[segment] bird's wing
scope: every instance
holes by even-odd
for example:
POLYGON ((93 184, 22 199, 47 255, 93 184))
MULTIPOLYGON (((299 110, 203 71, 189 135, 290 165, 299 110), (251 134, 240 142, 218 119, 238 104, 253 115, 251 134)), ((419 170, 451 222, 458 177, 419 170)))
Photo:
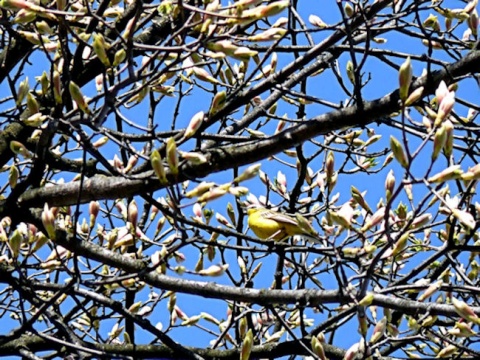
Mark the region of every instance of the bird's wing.
POLYGON ((270 219, 276 221, 280 223, 285 223, 298 226, 298 225, 297 221, 293 218, 289 216, 284 214, 271 211, 266 211, 261 215, 266 219, 270 219))

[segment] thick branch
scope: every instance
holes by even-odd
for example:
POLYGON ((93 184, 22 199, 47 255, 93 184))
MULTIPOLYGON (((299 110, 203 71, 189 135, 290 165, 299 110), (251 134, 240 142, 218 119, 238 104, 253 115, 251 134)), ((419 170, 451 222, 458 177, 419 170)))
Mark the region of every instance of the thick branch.
MULTIPOLYGON (((351 303, 352 295, 339 290, 315 290, 311 289, 293 290, 272 290, 239 288, 231 286, 220 285, 210 281, 206 282, 181 279, 159 274, 149 269, 144 261, 133 259, 86 241, 82 241, 61 231, 57 231, 57 237, 55 242, 73 252, 78 256, 82 256, 120 269, 130 274, 137 273, 140 278, 151 286, 165 290, 205 297, 263 305, 286 304, 300 304, 304 306, 311 307, 322 304, 351 303)), ((453 305, 420 302, 396 297, 390 295, 374 294, 372 304, 383 307, 401 311, 406 314, 420 314, 427 313, 435 315, 458 317, 453 305)), ((474 312, 480 315, 480 307, 473 307, 474 312)))
MULTIPOLYGON (((282 151, 296 146, 314 137, 347 127, 364 126, 401 109, 397 90, 379 99, 364 103, 362 113, 357 105, 323 114, 271 137, 242 145, 226 146, 210 150, 205 153, 208 160, 206 164, 195 165, 187 162, 182 166, 180 174, 177 178, 169 177, 170 184, 184 181, 191 178, 202 178, 209 174, 226 170, 259 161, 282 151)), ((80 183, 61 184, 53 187, 34 189, 26 192, 20 199, 21 206, 32 207, 41 207, 46 202, 53 206, 73 205, 79 198, 81 203, 102 199, 112 199, 131 196, 161 189, 161 184, 152 177, 153 172, 149 171, 136 178, 111 177, 97 176, 85 181, 79 197, 80 183)), ((412 90, 421 86, 425 87, 424 96, 433 94, 439 83, 443 80, 450 84, 455 78, 477 72, 480 59, 480 51, 470 52, 464 59, 434 73, 429 77, 418 78, 413 85, 412 90)))

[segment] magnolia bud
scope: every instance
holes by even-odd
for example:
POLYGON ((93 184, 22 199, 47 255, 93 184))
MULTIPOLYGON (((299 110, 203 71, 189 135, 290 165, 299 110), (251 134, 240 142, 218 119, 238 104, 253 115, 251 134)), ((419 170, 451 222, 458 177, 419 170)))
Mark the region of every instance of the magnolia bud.
POLYGON ((159 152, 155 149, 151 152, 151 153, 150 157, 151 165, 156 175, 160 181, 161 184, 163 185, 168 183, 168 181, 161 156, 159 152))
POLYGON ((459 337, 468 337, 476 335, 476 332, 467 324, 463 322, 456 322, 455 327, 452 329, 448 330, 448 333, 454 336, 459 337))
POLYGON ((352 184, 351 189, 351 193, 353 198, 356 202, 357 203, 370 214, 373 213, 360 191, 355 187, 352 184))
POLYGON ((17 105, 21 105, 23 101, 27 95, 29 91, 29 88, 28 77, 26 77, 25 80, 21 81, 18 88, 16 102, 17 105))
POLYGON ((437 353, 436 358, 453 358, 455 357, 453 355, 458 351, 458 347, 456 345, 452 344, 449 345, 443 348, 437 353))
POLYGON ((97 149, 102 146, 106 144, 108 142, 108 138, 107 136, 103 136, 98 140, 93 143, 92 146, 97 149))
POLYGON ((192 70, 194 75, 200 80, 214 84, 219 84, 219 81, 217 80, 212 76, 204 69, 200 67, 195 66, 190 70, 192 70))
POLYGON ((321 29, 327 27, 327 24, 320 19, 321 18, 316 15, 310 15, 308 19, 308 20, 312 25, 321 29))
POLYGON ((80 110, 86 114, 90 114, 91 112, 83 95, 81 91, 79 86, 72 81, 70 81, 69 84, 69 91, 72 98, 75 102, 80 110))
POLYGON ((434 124, 434 126, 438 126, 445 120, 452 110, 455 103, 455 93, 451 90, 442 100, 440 104, 434 124))
POLYGON ((452 297, 451 300, 454 307, 455 312, 464 319, 468 321, 468 322, 472 322, 478 325, 480 323, 480 319, 478 317, 474 312, 473 309, 464 302, 456 299, 457 298, 452 297))
POLYGON ((438 19, 438 16, 436 16, 432 14, 431 13, 423 23, 424 26, 428 28, 430 28, 436 31, 440 31, 440 27, 438 19))
POLYGON ((393 193, 395 186, 395 177, 393 171, 394 170, 390 170, 388 174, 385 182, 386 194, 386 200, 389 201, 393 193))
POLYGON ((200 196, 212 188, 215 184, 214 182, 208 182, 202 181, 197 187, 190 191, 185 194, 185 197, 190 198, 200 196))
POLYGON ((409 90, 410 85, 412 80, 412 67, 410 57, 407 57, 406 61, 402 64, 399 70, 399 94, 400 98, 404 103, 408 96, 409 90))
POLYGON ((318 235, 316 231, 312 226, 308 220, 303 216, 299 213, 295 213, 295 218, 297 222, 299 228, 304 232, 311 235, 316 236, 318 235))
POLYGON ((345 13, 348 17, 352 17, 354 14, 354 9, 350 3, 348 2, 346 2, 344 8, 345 13))
POLYGON ((385 207, 381 207, 381 208, 377 210, 374 214, 369 217, 365 224, 361 229, 362 230, 359 231, 364 232, 380 223, 384 219, 385 213, 385 207))
POLYGON ((201 126, 203 122, 205 115, 203 111, 199 111, 201 112, 196 113, 191 119, 187 127, 183 136, 184 139, 187 139, 193 136, 201 126))
POLYGON ((287 32, 287 29, 279 28, 270 28, 270 29, 255 35, 247 37, 248 42, 249 41, 260 41, 258 42, 267 41, 273 41, 281 39, 287 32))
POLYGON ((418 297, 417 301, 423 301, 431 296, 440 289, 443 284, 443 280, 438 280, 432 284, 418 297))
POLYGON ((21 155, 25 158, 28 159, 32 157, 32 156, 26 147, 21 143, 17 141, 14 140, 10 142, 10 150, 16 155, 21 155))
POLYGON ((386 317, 384 317, 375 325, 370 341, 371 344, 375 344, 384 334, 386 329, 387 321, 386 317))
POLYGON ((48 235, 50 239, 54 240, 56 235, 55 230, 55 217, 51 209, 49 208, 47 203, 45 203, 43 213, 42 211, 41 218, 42 222, 48 235))
POLYGON ((122 63, 125 60, 126 56, 126 50, 122 48, 115 53, 114 57, 113 66, 115 67, 122 63))
POLYGON ((242 343, 241 349, 240 360, 248 360, 250 359, 250 355, 253 345, 253 334, 252 329, 249 329, 246 334, 244 339, 242 343))
POLYGON ((167 140, 166 151, 167 162, 169 166, 169 168, 171 172, 174 176, 177 176, 179 172, 179 161, 177 149, 175 139, 172 137, 167 140))
POLYGON ((427 181, 432 183, 441 182, 454 179, 457 179, 461 177, 463 172, 462 171, 460 167, 460 165, 453 165, 436 174, 429 178, 427 181))
POLYGON ((355 74, 353 62, 350 59, 347 63, 346 68, 347 76, 348 78, 352 84, 355 84, 355 74))
POLYGON ((254 178, 259 172, 261 165, 260 163, 249 166, 243 173, 242 173, 233 180, 233 182, 238 184, 238 183, 254 178))
POLYGON ((396 242, 393 247, 391 256, 394 257, 395 257, 399 254, 405 249, 410 233, 408 232, 403 233, 400 237, 396 242))
POLYGON ((128 207, 127 214, 127 220, 131 223, 132 223, 134 229, 136 229, 137 225, 138 215, 138 208, 136 203, 135 200, 133 200, 129 203, 128 207))
POLYGON ((432 154, 432 160, 434 161, 437 159, 440 152, 444 147, 445 145, 447 136, 446 129, 444 123, 441 127, 436 130, 434 138, 434 146, 432 154))
POLYGON ((228 269, 229 265, 230 264, 226 264, 224 265, 213 265, 206 269, 203 269, 197 273, 200 275, 205 276, 211 276, 215 277, 223 275, 226 269, 228 269))
POLYGON ((314 336, 312 336, 311 341, 311 347, 313 352, 322 360, 326 360, 325 352, 322 344, 318 338, 314 336))
POLYGON ((290 2, 289 0, 284 0, 280 1, 273 2, 262 8, 260 19, 262 17, 267 17, 276 15, 283 11, 283 10, 289 6, 290 2))
POLYGON ((444 153, 448 158, 452 155, 453 149, 453 145, 454 137, 453 135, 454 127, 451 121, 447 119, 443 124, 445 128, 446 136, 446 138, 444 146, 444 153))
POLYGON ((402 146, 398 140, 394 137, 390 135, 390 146, 392 151, 395 158, 400 164, 402 167, 407 168, 408 166, 408 161, 405 153, 402 146))
POLYGON ((253 50, 247 47, 238 47, 233 53, 231 56, 236 59, 244 62, 248 62, 253 56, 254 58, 258 56, 258 51, 253 50))
POLYGON ((371 305, 374 299, 374 294, 370 292, 365 295, 365 296, 365 297, 360 300, 358 304, 360 306, 367 306, 371 305))
POLYGON ((332 151, 330 151, 327 156, 327 158, 325 164, 325 170, 327 183, 329 183, 331 180, 333 176, 334 168, 334 155, 332 151))
POLYGON ((423 87, 419 87, 412 92, 410 94, 406 100, 405 102, 405 106, 409 106, 413 104, 417 101, 422 97, 424 91, 424 87, 422 86, 423 87))
POLYGON ((216 93, 213 99, 212 103, 210 107, 209 114, 211 116, 218 112, 225 105, 226 99, 226 93, 225 91, 221 91, 217 93, 216 93))
POLYGON ((472 230, 474 230, 476 226, 476 222, 473 216, 473 215, 466 211, 454 208, 453 210, 452 208, 452 215, 459 220, 460 223, 466 228, 472 230))
POLYGON ((17 258, 20 252, 20 250, 23 240, 23 236, 19 230, 20 229, 15 229, 15 230, 10 238, 8 242, 8 244, 12 253, 13 258, 17 258))
POLYGON ((93 226, 98 215, 100 209, 100 205, 98 201, 91 201, 89 205, 90 221, 90 228, 93 228, 93 226))
POLYGON ((92 46, 95 53, 99 59, 106 67, 110 67, 111 65, 110 61, 107 54, 107 45, 104 38, 102 34, 97 33, 93 33, 93 41, 92 46))
POLYGON ((204 193, 204 194, 199 197, 197 201, 200 203, 205 203, 211 201, 220 197, 226 194, 228 191, 227 189, 223 189, 219 187, 218 187, 204 193))
POLYGON ((58 104, 62 104, 61 87, 61 83, 60 74, 58 71, 54 70, 52 79, 53 81, 53 90, 55 102, 58 104))

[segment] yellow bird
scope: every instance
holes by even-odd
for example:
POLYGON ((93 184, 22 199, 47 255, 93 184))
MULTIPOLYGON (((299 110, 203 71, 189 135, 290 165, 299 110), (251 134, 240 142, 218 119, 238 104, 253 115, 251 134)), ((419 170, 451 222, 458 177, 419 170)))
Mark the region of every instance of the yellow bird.
POLYGON ((295 217, 264 208, 260 207, 247 209, 248 219, 248 224, 250 228, 260 239, 269 240, 281 241, 288 237, 296 235, 302 235, 319 240, 318 235, 306 218, 299 214, 295 214, 295 217))

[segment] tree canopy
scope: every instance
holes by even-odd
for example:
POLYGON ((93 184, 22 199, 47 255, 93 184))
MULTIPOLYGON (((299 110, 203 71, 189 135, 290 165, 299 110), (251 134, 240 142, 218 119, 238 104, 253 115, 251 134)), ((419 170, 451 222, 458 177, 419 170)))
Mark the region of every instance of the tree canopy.
POLYGON ((27 359, 80 358, 246 359, 308 356, 321 359, 474 358, 479 356, 478 254, 480 250, 477 185, 480 174, 477 115, 479 108, 477 29, 477 0, 271 0, 111 0, 0 0, 0 120, 0 165, 2 170, 0 201, 0 356, 20 356, 27 359))

